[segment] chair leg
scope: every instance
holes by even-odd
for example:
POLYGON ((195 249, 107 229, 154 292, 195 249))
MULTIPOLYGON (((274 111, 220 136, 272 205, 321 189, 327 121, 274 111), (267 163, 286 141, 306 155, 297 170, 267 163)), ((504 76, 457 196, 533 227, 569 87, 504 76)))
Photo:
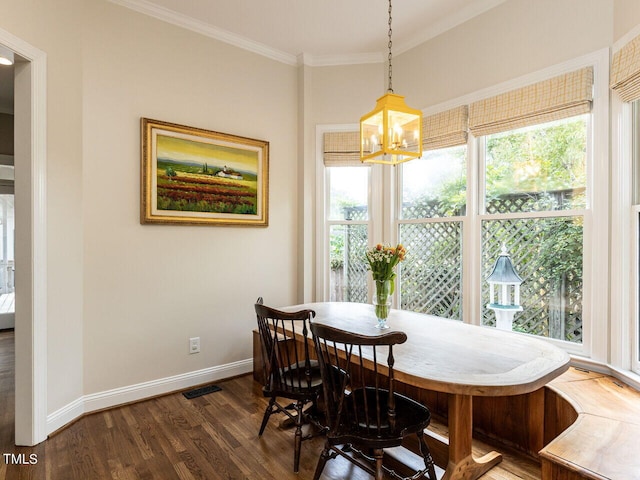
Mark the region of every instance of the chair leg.
POLYGON ((383 449, 374 449, 373 454, 375 461, 375 470, 376 468, 375 476, 375 480, 384 480, 383 459, 384 452, 383 449))
POLYGON ((319 480, 319 479, 330 456, 330 448, 327 442, 319 458, 314 475, 313 480, 319 480))
POLYGON ((424 438, 424 432, 421 431, 417 433, 419 442, 419 446, 420 452, 425 462, 425 466, 428 470, 428 475, 430 480, 437 480, 434 464, 434 462, 427 444, 424 438))
POLYGON ((298 400, 295 407, 297 413, 296 420, 296 427, 294 445, 294 473, 298 473, 299 469, 300 455, 302 439, 302 435, 303 413, 304 402, 298 400))
POLYGON ((273 407, 275 403, 275 397, 272 397, 270 400, 268 405, 265 411, 262 422, 259 432, 260 437, 263 433, 268 421, 270 416, 273 412, 273 407))

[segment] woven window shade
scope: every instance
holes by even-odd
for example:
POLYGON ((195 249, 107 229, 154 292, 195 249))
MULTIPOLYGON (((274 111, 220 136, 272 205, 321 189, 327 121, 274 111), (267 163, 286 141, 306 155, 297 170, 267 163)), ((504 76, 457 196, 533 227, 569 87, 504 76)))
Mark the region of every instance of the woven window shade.
POLYGON ((576 71, 562 75, 515 90, 473 103, 469 106, 469 129, 476 136, 487 135, 547 122, 587 113, 591 110, 593 78, 593 70, 591 66, 576 71))
POLYGON ((637 36, 614 54, 611 67, 610 83, 610 87, 619 94, 623 101, 628 102, 640 99, 640 36, 637 36))
POLYGON ((328 132, 324 134, 324 153, 323 157, 325 166, 329 167, 336 166, 369 166, 369 164, 363 164, 360 160, 360 134, 358 130, 353 132, 328 132))
POLYGON ((464 105, 459 107, 439 113, 423 118, 422 126, 423 150, 431 150, 466 144, 467 140, 468 122, 468 106, 464 105))

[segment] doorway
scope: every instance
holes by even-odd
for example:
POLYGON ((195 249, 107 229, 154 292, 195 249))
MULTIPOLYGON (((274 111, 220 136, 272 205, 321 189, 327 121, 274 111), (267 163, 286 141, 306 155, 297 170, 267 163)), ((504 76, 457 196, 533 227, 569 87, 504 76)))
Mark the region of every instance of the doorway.
MULTIPOLYGON (((4 451, 14 443, 15 399, 15 343, 14 339, 15 313, 14 254, 14 182, 14 67, 0 62, 0 113, 0 399, 4 407, 4 414, 0 416, 0 443, 4 451)), ((2 60, 6 59, 7 52, 0 49, 2 60)))
POLYGON ((15 260, 13 273, 17 267, 20 275, 7 280, 13 283, 18 294, 15 298, 15 346, 15 445, 36 445, 47 438, 46 365, 46 145, 46 54, 6 31, 0 28, 0 44, 15 53, 13 82, 14 90, 14 178, 15 260))

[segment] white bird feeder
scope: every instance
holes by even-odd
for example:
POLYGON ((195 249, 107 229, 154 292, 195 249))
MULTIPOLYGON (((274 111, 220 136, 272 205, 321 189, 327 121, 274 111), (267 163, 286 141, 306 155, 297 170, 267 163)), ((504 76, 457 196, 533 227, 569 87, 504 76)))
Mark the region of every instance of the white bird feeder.
POLYGON ((496 326, 498 329, 512 331, 513 318, 516 312, 522 311, 523 307, 519 305, 520 299, 520 286, 523 281, 515 270, 505 246, 503 244, 501 253, 496 261, 492 271, 487 280, 490 286, 490 292, 488 308, 494 311, 496 318, 496 326), (496 302, 496 289, 498 298, 496 302))

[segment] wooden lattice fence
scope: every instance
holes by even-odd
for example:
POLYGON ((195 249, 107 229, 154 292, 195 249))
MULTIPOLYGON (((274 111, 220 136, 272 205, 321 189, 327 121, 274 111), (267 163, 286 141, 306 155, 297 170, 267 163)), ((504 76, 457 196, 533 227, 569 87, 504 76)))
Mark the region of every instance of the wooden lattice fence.
MULTIPOLYGON (((581 216, 488 220, 482 221, 482 316, 484 325, 492 325, 496 322, 493 312, 487 308, 489 288, 486 280, 503 245, 507 247, 513 263, 524 281, 521 287, 521 303, 525 309, 514 317, 514 329, 531 334, 580 343, 582 339, 582 257, 583 233, 581 216)), ((405 223, 400 226, 400 241, 408 248, 407 260, 401 264, 400 275, 401 308, 456 319, 463 319, 462 302, 462 222, 444 220, 436 223, 405 223)), ((367 272, 364 254, 367 247, 367 234, 365 225, 343 225, 344 240, 343 264, 332 271, 332 285, 339 287, 332 290, 331 300, 367 302, 367 272)), ((584 189, 539 193, 502 195, 487 202, 487 214, 497 214, 531 211, 568 209, 584 201, 584 189)), ((443 202, 422 201, 403 205, 404 218, 436 218, 451 215, 452 207, 443 202)), ((361 207, 345 208, 345 219, 362 220, 367 211, 361 207)), ((454 211, 455 215, 465 215, 463 206, 454 211)))

